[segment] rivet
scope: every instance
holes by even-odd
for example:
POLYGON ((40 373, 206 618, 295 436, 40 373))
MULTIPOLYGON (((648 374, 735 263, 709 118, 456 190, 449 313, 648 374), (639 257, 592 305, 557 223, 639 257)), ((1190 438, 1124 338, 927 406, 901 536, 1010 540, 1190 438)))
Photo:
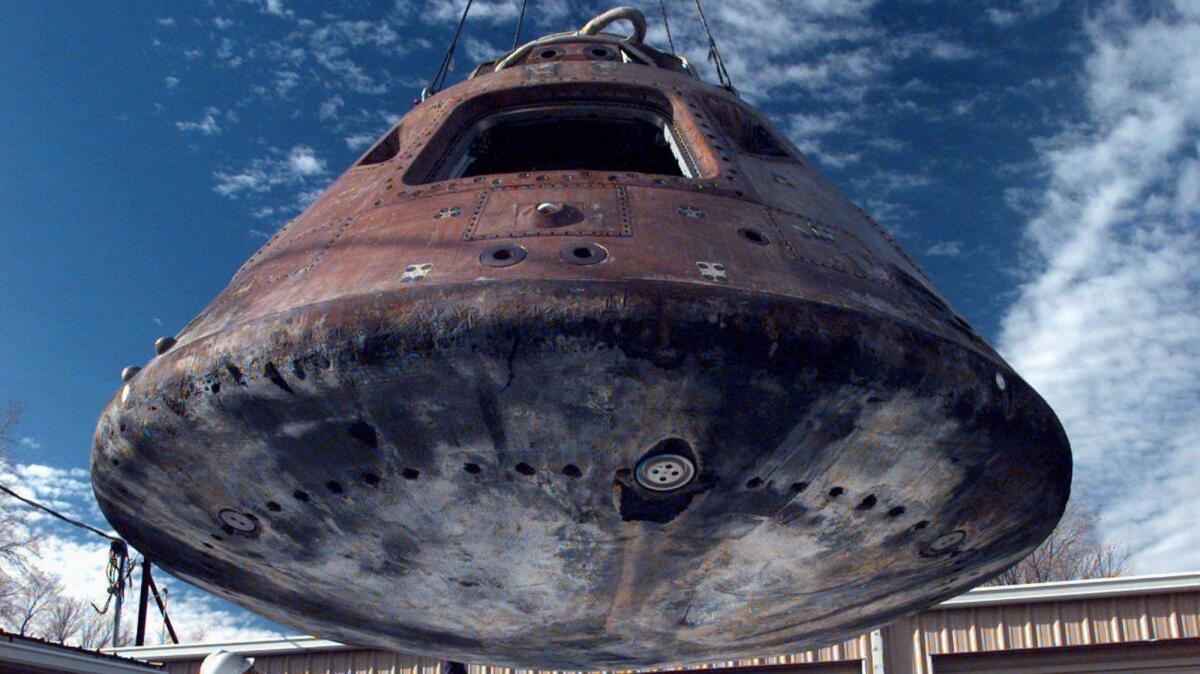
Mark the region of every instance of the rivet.
POLYGON ((164 336, 157 339, 154 344, 154 348, 156 355, 163 355, 173 347, 177 342, 176 338, 169 336, 164 336))
POLYGON ((997 387, 1002 391, 1006 390, 1006 381, 1004 377, 1001 373, 996 373, 995 378, 995 382, 997 387))
POLYGON ((142 369, 138 366, 127 366, 121 370, 120 377, 122 383, 127 383, 142 369))

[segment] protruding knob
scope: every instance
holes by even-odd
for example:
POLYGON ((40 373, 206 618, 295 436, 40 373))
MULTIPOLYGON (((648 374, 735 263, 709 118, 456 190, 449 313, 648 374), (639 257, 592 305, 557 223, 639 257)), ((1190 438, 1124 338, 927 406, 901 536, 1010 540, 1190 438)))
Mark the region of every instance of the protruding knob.
POLYGON ((128 383, 142 368, 138 366, 127 366, 121 370, 120 378, 122 383, 128 383))
POLYGON ((541 202, 536 207, 537 212, 543 215, 553 215, 557 214, 563 210, 565 204, 558 202, 541 202))
POLYGON ((169 336, 162 336, 157 339, 154 344, 154 348, 156 355, 163 355, 173 347, 177 342, 176 338, 169 336))

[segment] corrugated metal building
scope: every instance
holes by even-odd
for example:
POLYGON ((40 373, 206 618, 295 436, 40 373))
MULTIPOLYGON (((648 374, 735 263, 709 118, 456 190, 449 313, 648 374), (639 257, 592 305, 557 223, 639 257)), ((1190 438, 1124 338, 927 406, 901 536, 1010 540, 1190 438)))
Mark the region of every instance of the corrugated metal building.
MULTIPOLYGON (((768 671, 774 674, 940 674, 955 672, 1200 672, 1200 573, 1179 574, 976 589, 933 608, 845 642, 816 650, 749 661, 713 663, 694 670, 722 669, 731 674, 768 671)), ((164 664, 171 674, 198 674, 201 660, 213 650, 224 649, 256 657, 256 669, 265 674, 440 674, 439 661, 378 650, 358 649, 308 636, 256 642, 116 649, 118 654, 164 664)), ((471 666, 470 674, 540 674, 531 670, 471 666)))

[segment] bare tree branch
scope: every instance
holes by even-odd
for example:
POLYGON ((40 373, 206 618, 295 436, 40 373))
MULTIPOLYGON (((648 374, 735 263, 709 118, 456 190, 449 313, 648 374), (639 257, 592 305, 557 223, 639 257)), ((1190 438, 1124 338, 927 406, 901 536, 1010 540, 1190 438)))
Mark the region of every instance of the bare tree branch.
POLYGON ((41 628, 41 638, 63 644, 74 637, 81 629, 90 609, 86 603, 74 598, 60 596, 53 601, 46 611, 41 628))
POLYGON ((1104 541, 1099 532, 1097 515, 1071 500, 1059 524, 1051 535, 1027 557, 989 582, 988 585, 1012 585, 1121 576, 1130 572, 1129 552, 1126 547, 1104 541))
POLYGON ((36 622, 53 602, 61 596, 61 583, 56 577, 34 570, 24 576, 22 585, 10 602, 8 614, 5 619, 11 630, 22 636, 32 634, 35 630, 36 622))

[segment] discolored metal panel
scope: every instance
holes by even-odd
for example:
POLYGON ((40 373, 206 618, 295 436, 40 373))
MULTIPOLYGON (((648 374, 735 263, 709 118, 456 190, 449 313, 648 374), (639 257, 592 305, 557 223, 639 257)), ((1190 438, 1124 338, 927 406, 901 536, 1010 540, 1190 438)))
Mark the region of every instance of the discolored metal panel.
POLYGON ((463 237, 466 241, 537 236, 633 236, 625 189, 601 183, 577 183, 573 181, 569 186, 542 184, 485 189, 478 197, 463 237))

